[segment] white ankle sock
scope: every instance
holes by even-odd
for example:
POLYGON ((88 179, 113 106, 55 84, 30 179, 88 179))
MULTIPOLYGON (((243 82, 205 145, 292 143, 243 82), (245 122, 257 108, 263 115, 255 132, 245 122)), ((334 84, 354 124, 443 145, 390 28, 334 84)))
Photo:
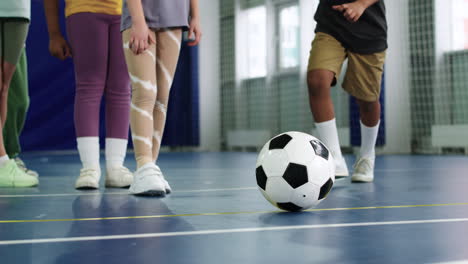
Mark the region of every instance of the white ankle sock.
POLYGON ((122 167, 123 165, 126 154, 128 141, 124 139, 110 138, 106 138, 106 147, 105 151, 106 159, 106 165, 107 169, 122 167))
POLYGON ((323 143, 328 147, 332 154, 334 158, 338 161, 342 159, 342 155, 339 143, 338 133, 336 125, 336 122, 335 117, 334 119, 327 121, 315 124, 317 129, 318 135, 318 136, 323 143))
POLYGON ((361 130, 361 142, 360 157, 363 158, 375 158, 375 147, 376 141, 378 134, 380 122, 380 120, 375 127, 368 127, 364 125, 361 120, 360 124, 361 130))
POLYGON ((3 155, 5 156, 1 156, 0 159, 0 167, 3 167, 6 163, 7 162, 10 160, 8 156, 9 155, 3 155))
POLYGON ((100 152, 99 137, 77 137, 77 146, 82 164, 83 164, 83 168, 88 169, 94 169, 100 171, 100 165, 99 160, 100 156, 100 152))

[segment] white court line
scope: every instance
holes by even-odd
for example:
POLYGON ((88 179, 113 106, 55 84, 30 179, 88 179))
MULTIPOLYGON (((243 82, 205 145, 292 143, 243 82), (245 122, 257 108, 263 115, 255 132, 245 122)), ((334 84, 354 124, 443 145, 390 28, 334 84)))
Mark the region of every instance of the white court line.
POLYGON ((453 261, 443 262, 431 263, 434 264, 468 264, 468 260, 461 260, 459 261, 453 261))
MULTIPOLYGON (((425 168, 416 168, 398 169, 376 169, 373 171, 378 172, 413 172, 417 171, 436 170, 453 170, 454 168, 454 167, 447 168, 441 167, 429 167, 425 168)), ((467 168, 465 167, 461 167, 457 169, 465 169, 467 168)), ((458 168, 455 168, 456 169, 458 168)))
MULTIPOLYGON (((46 194, 26 194, 4 195, 0 195, 0 198, 5 198, 26 197, 51 197, 74 196, 85 196, 108 195, 129 195, 129 192, 96 192, 90 193, 82 192, 80 193, 68 193, 46 194)), ((173 191, 173 193, 194 193, 207 192, 230 191, 256 190, 259 188, 255 187, 240 187, 238 188, 223 188, 211 189, 189 190, 183 190, 173 191)))
POLYGON ((118 235, 96 236, 69 237, 61 238, 36 239, 16 240, 8 240, 0 241, 0 245, 36 244, 45 243, 59 243, 68 242, 91 241, 108 240, 131 239, 147 238, 168 237, 184 236, 207 235, 256 232, 275 231, 300 230, 329 228, 352 227, 380 226, 393 225, 431 224, 439 223, 468 222, 468 218, 457 218, 455 219, 443 219, 421 220, 397 221, 370 222, 356 223, 325 224, 321 225, 307 225, 287 226, 251 228, 225 229, 206 230, 196 231, 172 232, 154 233, 138 234, 118 235))

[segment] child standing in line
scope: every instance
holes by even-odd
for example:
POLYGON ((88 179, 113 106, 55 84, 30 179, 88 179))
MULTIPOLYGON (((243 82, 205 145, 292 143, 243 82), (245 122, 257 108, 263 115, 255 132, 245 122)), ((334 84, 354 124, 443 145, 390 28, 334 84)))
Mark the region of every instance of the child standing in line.
POLYGON ((19 156, 21 152, 20 135, 23 129, 30 101, 28 90, 28 81, 27 60, 25 47, 23 48, 14 74, 11 80, 8 97, 8 110, 6 122, 3 128, 3 135, 6 153, 9 157, 14 159, 18 167, 20 168, 28 174, 37 178, 40 175, 35 171, 28 169, 25 164, 19 156))
POLYGON ((137 165, 134 181, 129 189, 132 194, 162 196, 172 191, 156 162, 158 157, 166 119, 166 113, 170 91, 179 55, 183 29, 189 29, 189 39, 195 34, 195 39, 189 45, 197 45, 201 37, 201 32, 199 19, 198 0, 124 0, 122 23, 122 34, 126 60, 132 85, 131 122, 131 127, 137 165))
POLYGON ((3 129, 6 123, 8 100, 8 90, 25 42, 29 27, 30 17, 30 11, 31 5, 30 0, 2 0, 0 3, 0 187, 30 187, 38 185, 38 178, 33 175, 29 175, 26 171, 18 167, 17 163, 7 155, 4 142, 3 129))
POLYGON ((101 172, 99 159, 100 153, 99 136, 99 118, 100 102, 105 93, 106 106, 106 187, 127 187, 133 182, 133 175, 123 164, 126 155, 129 126, 130 84, 122 47, 120 24, 122 5, 122 0, 108 0, 104 1, 88 0, 65 0, 66 5, 65 12, 68 38, 70 46, 61 34, 58 16, 58 0, 44 0, 50 41, 50 54, 62 60, 72 56, 75 68, 76 90, 74 119, 77 138, 77 146, 83 167, 75 185, 76 189, 98 189, 101 172))

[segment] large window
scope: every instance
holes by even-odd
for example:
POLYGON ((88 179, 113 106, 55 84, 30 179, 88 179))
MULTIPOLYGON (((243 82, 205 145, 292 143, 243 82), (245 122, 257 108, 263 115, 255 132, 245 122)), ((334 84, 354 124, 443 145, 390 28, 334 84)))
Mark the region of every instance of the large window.
POLYGON ((279 68, 281 70, 295 68, 299 66, 300 43, 299 24, 299 9, 296 3, 292 5, 279 6, 278 10, 279 16, 279 48, 278 56, 279 68))
POLYGON ((452 32, 452 49, 457 50, 468 49, 468 0, 452 0, 453 7, 452 18, 453 19, 452 24, 453 25, 452 32))

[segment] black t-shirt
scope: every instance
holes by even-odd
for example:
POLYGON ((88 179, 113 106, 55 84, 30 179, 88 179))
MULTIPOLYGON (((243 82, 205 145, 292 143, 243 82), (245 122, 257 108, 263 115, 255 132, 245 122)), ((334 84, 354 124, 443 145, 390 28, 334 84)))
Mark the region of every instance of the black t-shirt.
POLYGON ((352 52, 363 54, 369 54, 381 52, 387 49, 387 24, 386 20, 384 0, 379 1, 367 8, 358 21, 354 23, 348 22, 342 13, 333 9, 332 6, 347 3, 354 2, 354 0, 320 0, 319 6, 315 15, 315 19, 317 22, 317 26, 315 32, 321 32, 329 34, 341 42, 344 47, 352 52))

